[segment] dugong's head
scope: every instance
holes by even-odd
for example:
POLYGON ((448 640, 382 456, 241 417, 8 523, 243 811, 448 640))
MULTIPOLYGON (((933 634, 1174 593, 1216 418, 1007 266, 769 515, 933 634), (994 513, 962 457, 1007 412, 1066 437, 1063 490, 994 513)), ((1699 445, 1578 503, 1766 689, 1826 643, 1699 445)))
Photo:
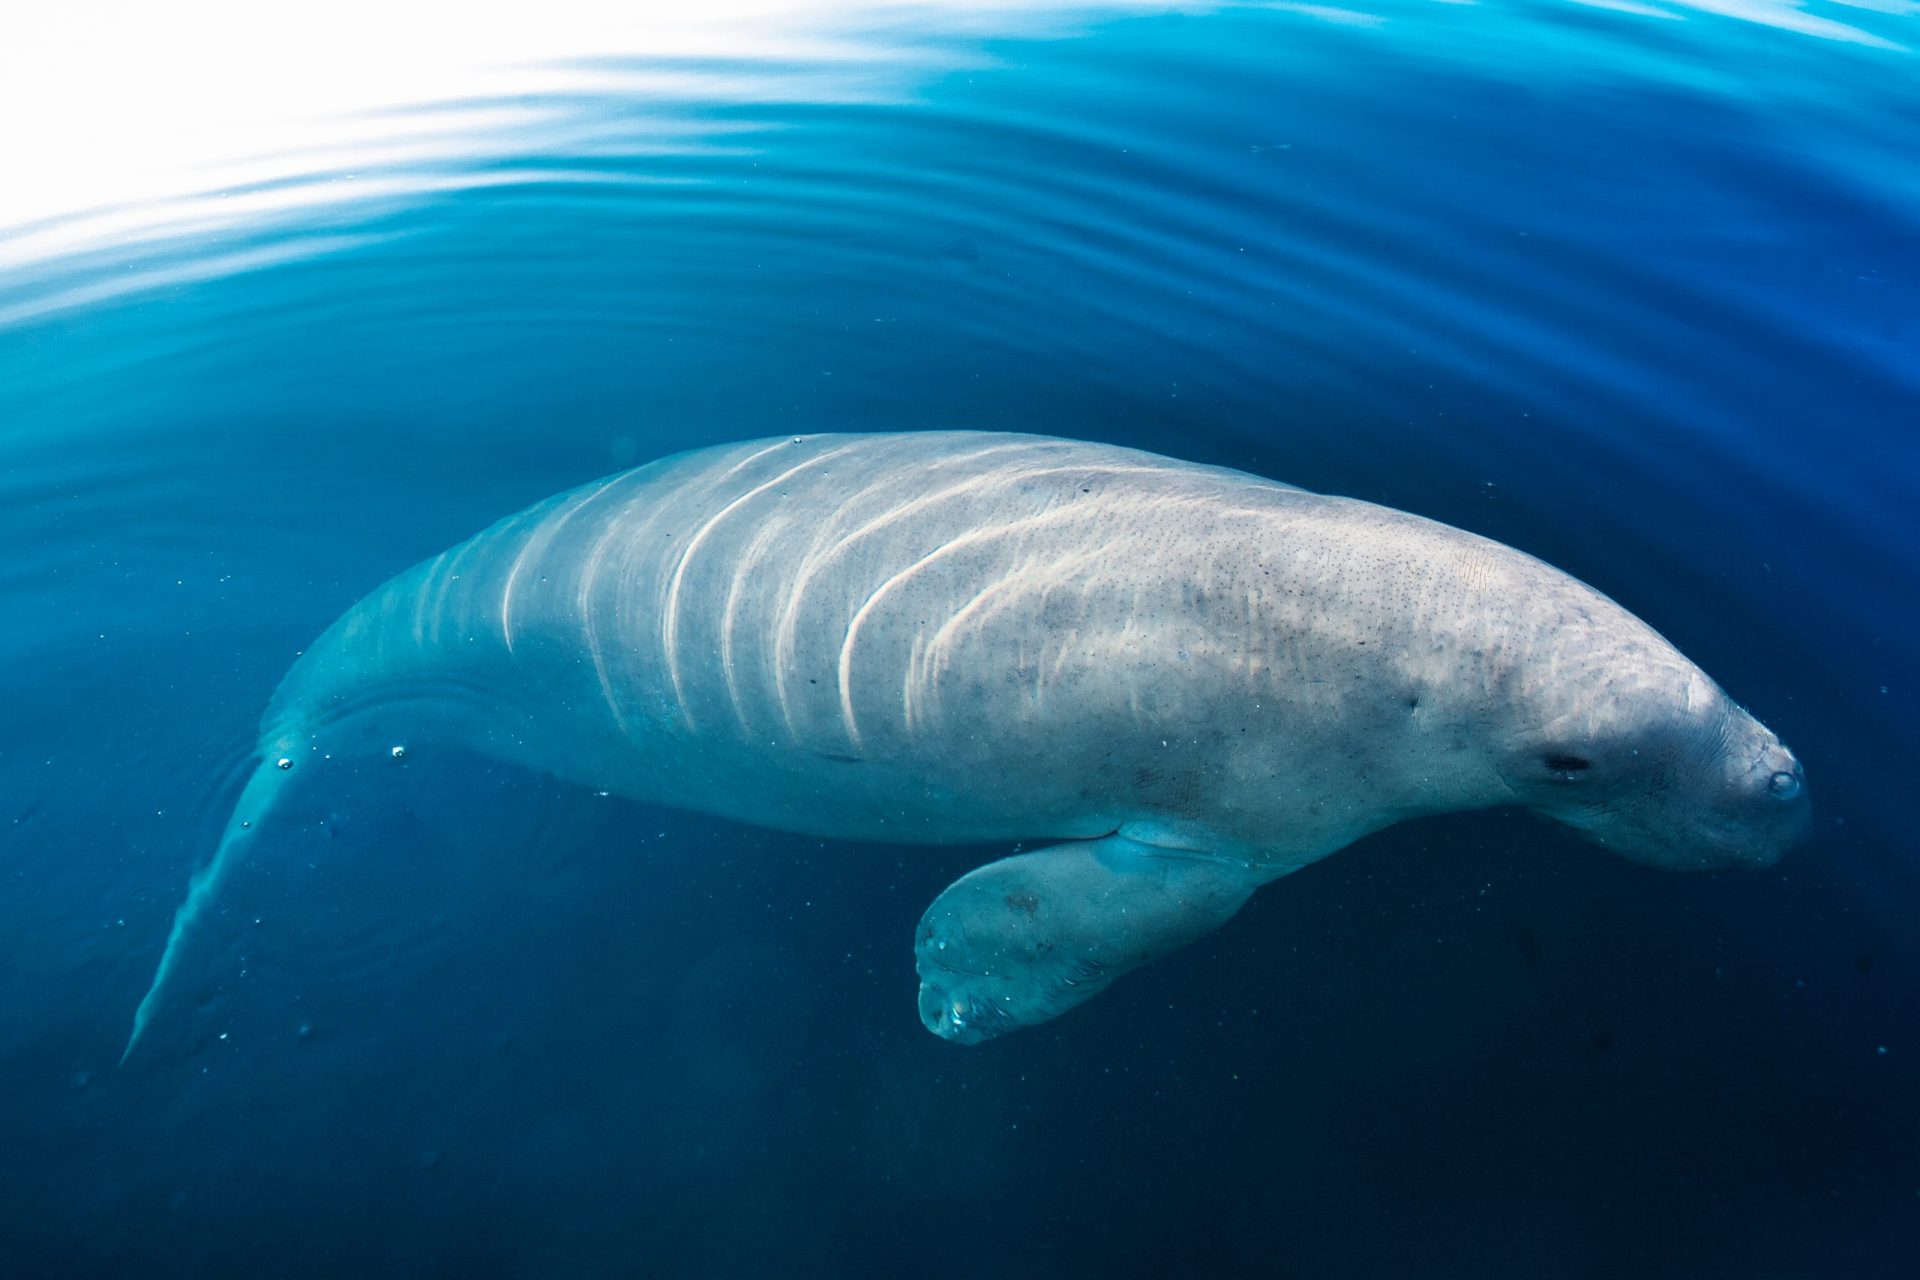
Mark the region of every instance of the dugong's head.
POLYGON ((1512 717, 1500 749, 1502 778, 1519 803, 1634 861, 1673 870, 1766 866, 1775 862, 1807 834, 1811 813, 1802 767, 1777 736, 1730 699, 1715 683, 1663 639, 1603 597, 1594 596, 1570 626, 1558 627, 1509 671, 1512 717))

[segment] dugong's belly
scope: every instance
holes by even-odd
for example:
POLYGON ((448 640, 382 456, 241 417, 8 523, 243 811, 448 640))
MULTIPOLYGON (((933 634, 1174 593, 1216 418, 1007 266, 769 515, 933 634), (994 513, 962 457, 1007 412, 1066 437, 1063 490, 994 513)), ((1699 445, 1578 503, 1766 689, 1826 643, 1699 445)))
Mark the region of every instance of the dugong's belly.
MULTIPOLYGON (((1315 585, 1352 580, 1352 567, 1328 560, 1325 524, 1350 504, 1230 472, 1097 445, 1015 436, 924 433, 755 442, 683 455, 566 494, 514 517, 400 577, 347 613, 288 677, 268 718, 294 737, 361 707, 377 706, 403 730, 408 709, 458 724, 469 745, 599 789, 825 835, 946 842, 1102 834, 1132 823, 1205 825, 1212 845, 1270 845, 1259 818, 1277 794, 1348 789, 1374 719, 1399 714, 1400 680, 1328 666, 1326 646, 1352 660, 1354 629, 1379 625, 1328 607, 1315 585)), ((1327 818, 1329 848, 1351 835, 1336 814, 1327 818)))

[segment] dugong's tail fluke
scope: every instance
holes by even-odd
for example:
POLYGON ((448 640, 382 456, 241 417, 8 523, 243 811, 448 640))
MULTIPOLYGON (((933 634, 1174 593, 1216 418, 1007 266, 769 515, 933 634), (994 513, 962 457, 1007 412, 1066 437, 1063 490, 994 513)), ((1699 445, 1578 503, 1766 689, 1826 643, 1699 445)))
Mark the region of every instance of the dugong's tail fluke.
POLYGON ((239 798, 212 858, 191 877, 187 896, 175 913, 164 950, 149 986, 135 1011, 129 1039, 119 1061, 124 1064, 139 1040, 156 1007, 162 991, 178 961, 186 939, 217 892, 223 880, 272 807, 290 774, 276 755, 270 755, 260 761, 239 798))

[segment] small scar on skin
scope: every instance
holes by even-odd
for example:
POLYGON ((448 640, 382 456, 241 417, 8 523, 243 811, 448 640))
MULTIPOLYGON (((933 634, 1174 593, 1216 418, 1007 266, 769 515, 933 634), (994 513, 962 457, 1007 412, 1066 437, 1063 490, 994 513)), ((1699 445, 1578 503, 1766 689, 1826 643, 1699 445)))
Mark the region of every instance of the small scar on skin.
POLYGON ((1030 893, 1008 893, 1004 899, 1009 907, 1026 915, 1031 916, 1036 915, 1039 904, 1038 896, 1030 893))

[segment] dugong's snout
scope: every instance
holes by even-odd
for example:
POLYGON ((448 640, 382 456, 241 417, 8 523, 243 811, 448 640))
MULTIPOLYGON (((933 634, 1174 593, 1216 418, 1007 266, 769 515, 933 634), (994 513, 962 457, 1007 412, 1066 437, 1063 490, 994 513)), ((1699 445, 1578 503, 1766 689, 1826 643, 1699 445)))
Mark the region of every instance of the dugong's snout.
POLYGON ((1811 807, 1802 767, 1785 746, 1755 723, 1767 744, 1751 752, 1732 756, 1701 782, 1700 808, 1687 819, 1679 821, 1651 858, 1640 859, 1665 868, 1680 870, 1714 870, 1760 868, 1773 865, 1804 840, 1811 826, 1811 807))
POLYGON ((1753 732, 1749 750, 1729 753, 1716 824, 1709 829, 1725 859, 1717 865, 1727 867, 1770 866, 1807 838, 1811 828, 1812 808, 1803 768, 1791 751, 1772 733, 1749 719, 1753 732))
POLYGON ((1813 811, 1802 765, 1776 735, 1729 702, 1725 719, 1706 747, 1695 741, 1644 742, 1630 752, 1631 765, 1617 780, 1595 775, 1590 781, 1572 770, 1565 773, 1539 811, 1576 829, 1605 848, 1637 862, 1669 870, 1717 870, 1767 867, 1776 863, 1809 835, 1813 811))

